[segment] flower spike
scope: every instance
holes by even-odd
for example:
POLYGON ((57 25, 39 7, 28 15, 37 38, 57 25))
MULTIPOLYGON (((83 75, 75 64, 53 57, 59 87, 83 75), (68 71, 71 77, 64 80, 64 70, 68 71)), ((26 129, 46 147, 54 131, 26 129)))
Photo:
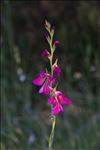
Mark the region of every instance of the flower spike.
POLYGON ((38 86, 41 86, 39 90, 39 93, 42 93, 49 96, 48 101, 48 102, 51 106, 51 116, 53 116, 52 130, 50 135, 49 142, 49 150, 53 149, 52 147, 54 135, 54 131, 56 122, 56 117, 60 112, 64 112, 63 104, 64 105, 68 106, 72 103, 70 99, 65 96, 62 92, 58 91, 57 92, 58 81, 55 86, 52 85, 56 82, 55 81, 54 75, 56 75, 60 77, 61 73, 61 70, 59 66, 57 64, 58 60, 57 58, 55 62, 53 62, 53 59, 54 53, 56 49, 59 44, 59 42, 57 39, 55 42, 54 37, 55 28, 53 25, 52 27, 49 21, 45 20, 45 27, 47 32, 46 32, 45 36, 50 48, 50 52, 46 49, 43 51, 41 55, 44 57, 49 58, 50 64, 50 69, 51 67, 50 73, 46 72, 41 72, 39 76, 40 77, 38 77, 32 81, 32 83, 38 86))

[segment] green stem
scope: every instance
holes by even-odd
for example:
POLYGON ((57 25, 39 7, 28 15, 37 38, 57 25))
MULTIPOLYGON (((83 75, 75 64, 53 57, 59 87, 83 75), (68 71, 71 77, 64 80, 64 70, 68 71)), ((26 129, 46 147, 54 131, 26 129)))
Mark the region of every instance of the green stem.
POLYGON ((52 77, 53 75, 53 70, 52 59, 53 55, 51 53, 50 61, 51 73, 52 77))
POLYGON ((52 45, 53 41, 52 43, 53 39, 53 37, 50 33, 51 39, 51 40, 49 44, 50 44, 50 48, 51 52, 50 60, 51 72, 52 77, 53 75, 53 53, 54 53, 52 45))
MULTIPOLYGON (((50 62, 51 72, 52 77, 53 75, 53 56, 54 52, 53 45, 53 35, 49 30, 50 38, 49 44, 50 46, 51 54, 49 58, 50 62)), ((52 146, 53 144, 54 136, 55 126, 56 122, 56 118, 53 114, 54 119, 52 123, 52 127, 49 139, 49 150, 53 150, 52 146)))
POLYGON ((54 115, 54 120, 52 124, 52 128, 49 140, 49 150, 53 150, 52 145, 53 145, 54 133, 56 121, 56 117, 54 115))

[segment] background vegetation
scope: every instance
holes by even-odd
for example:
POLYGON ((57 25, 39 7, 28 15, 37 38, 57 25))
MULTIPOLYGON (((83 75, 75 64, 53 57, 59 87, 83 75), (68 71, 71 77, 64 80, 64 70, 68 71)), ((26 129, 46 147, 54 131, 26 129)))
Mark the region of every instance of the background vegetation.
POLYGON ((57 120, 54 145, 55 143, 55 150, 100 150, 100 14, 100 5, 99 1, 42 1, 1 1, 1 33, 0 37, 1 53, 1 125, 1 150, 47 150, 48 136, 50 134, 51 124, 49 107, 47 103, 47 97, 38 94, 38 88, 32 85, 32 80, 37 76, 40 71, 44 70, 46 66, 49 66, 48 61, 41 57, 41 51, 48 47, 44 35, 45 31, 44 26, 44 20, 46 19, 56 26, 56 32, 55 39, 60 40, 60 45, 56 51, 56 55, 59 59, 59 64, 62 69, 62 76, 59 82, 59 87, 64 94, 72 99, 73 104, 69 107, 65 108, 65 112, 58 116, 57 120))

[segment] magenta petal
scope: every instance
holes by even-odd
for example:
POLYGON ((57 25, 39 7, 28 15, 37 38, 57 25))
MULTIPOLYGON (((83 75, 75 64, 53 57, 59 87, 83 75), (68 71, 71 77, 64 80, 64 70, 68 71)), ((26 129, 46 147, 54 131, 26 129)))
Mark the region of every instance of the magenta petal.
POLYGON ((50 98, 48 99, 48 103, 53 104, 55 99, 54 98, 53 96, 52 98, 50 98))
POLYGON ((54 89, 52 87, 48 85, 48 86, 50 90, 50 92, 54 89))
POLYGON ((40 94, 43 93, 43 86, 42 86, 39 91, 40 94))
POLYGON ((59 94, 59 97, 61 104, 70 105, 71 104, 71 100, 63 95, 62 93, 60 96, 59 94))
POLYGON ((45 93, 43 94, 49 95, 51 90, 50 90, 47 80, 40 89, 39 92, 40 93, 45 93))
POLYGON ((45 72, 41 72, 40 75, 41 78, 43 78, 47 75, 46 74, 45 72))
POLYGON ((53 107, 53 111, 54 115, 57 115, 60 111, 64 111, 63 107, 59 104, 58 104, 53 107))
POLYGON ((60 111, 58 107, 56 105, 53 109, 54 116, 55 115, 57 115, 60 111))
POLYGON ((47 95, 49 95, 51 90, 50 90, 48 82, 44 83, 43 93, 47 95))
POLYGON ((66 105, 70 105, 71 104, 71 100, 67 98, 64 99, 64 104, 66 105))
POLYGON ((38 86, 42 85, 45 79, 46 78, 37 77, 39 78, 34 79, 32 82, 33 84, 38 85, 40 85, 38 86))
POLYGON ((55 80, 52 76, 50 79, 50 83, 54 83, 55 81, 55 80))

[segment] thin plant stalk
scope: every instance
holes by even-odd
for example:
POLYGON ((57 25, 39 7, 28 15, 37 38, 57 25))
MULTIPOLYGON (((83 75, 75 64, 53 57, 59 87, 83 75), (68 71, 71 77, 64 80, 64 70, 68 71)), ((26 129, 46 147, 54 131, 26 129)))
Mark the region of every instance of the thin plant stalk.
POLYGON ((52 145, 53 145, 54 135, 55 127, 56 121, 56 117, 54 115, 54 120, 52 124, 52 128, 51 133, 49 139, 49 150, 53 150, 52 145))
MULTIPOLYGON (((49 58, 51 70, 51 74, 53 77, 53 56, 54 52, 53 43, 53 35, 55 35, 51 33, 50 30, 48 30, 50 35, 50 42, 49 40, 50 49, 51 53, 49 58)), ((53 146, 54 136, 55 126, 56 122, 56 118, 52 113, 53 117, 52 127, 49 139, 49 150, 53 150, 53 146)))

